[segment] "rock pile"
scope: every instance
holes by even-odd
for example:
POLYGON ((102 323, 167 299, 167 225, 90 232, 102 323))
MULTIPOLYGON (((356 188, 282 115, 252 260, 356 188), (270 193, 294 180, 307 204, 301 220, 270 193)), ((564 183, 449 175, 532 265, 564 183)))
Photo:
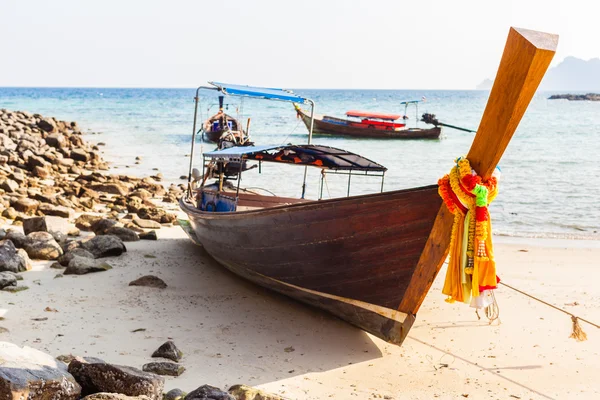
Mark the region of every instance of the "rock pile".
MULTIPOLYGON (((176 217, 157 206, 151 199, 159 197, 165 202, 174 202, 183 192, 183 186, 171 185, 167 191, 160 182, 162 178, 161 173, 151 177, 141 178, 125 175, 110 175, 105 172, 109 169, 107 164, 101 157, 98 147, 85 142, 81 131, 76 122, 68 122, 20 111, 13 112, 0 108, 0 214, 5 218, 18 221, 33 215, 56 216, 69 219, 77 212, 103 212, 114 218, 123 213, 131 213, 132 217, 123 227, 135 231, 144 228, 157 229, 162 224, 175 222, 176 217)), ((118 226, 113 233, 134 241, 136 236, 118 226)))
POLYGON ((52 266, 68 267, 64 274, 80 274, 110 269, 110 264, 94 262, 94 259, 122 254, 126 249, 123 242, 157 239, 156 230, 164 224, 173 224, 177 218, 153 202, 157 198, 169 202, 175 201, 183 192, 183 188, 171 185, 167 191, 160 182, 162 178, 161 174, 144 178, 122 175, 108 175, 108 164, 101 158, 98 148, 85 142, 77 122, 68 122, 20 111, 14 112, 0 109, 0 215, 5 219, 13 221, 13 225, 23 225, 23 233, 14 229, 0 231, 0 271, 21 272, 31 269, 30 259, 60 260, 52 266), (82 231, 91 231, 97 236, 89 240, 73 240, 82 231))
MULTIPOLYGON (((0 342, 0 399, 26 398, 30 400, 59 399, 75 400, 82 398, 86 400, 235 400, 284 400, 283 398, 243 385, 234 385, 227 391, 208 385, 203 385, 187 394, 179 389, 175 389, 163 394, 165 381, 163 377, 151 372, 146 371, 152 368, 146 368, 142 371, 134 367, 111 364, 94 357, 81 357, 70 355, 63 355, 56 358, 37 350, 27 347, 22 347, 6 342, 0 342)), ((174 373, 164 375, 180 375, 174 373)))

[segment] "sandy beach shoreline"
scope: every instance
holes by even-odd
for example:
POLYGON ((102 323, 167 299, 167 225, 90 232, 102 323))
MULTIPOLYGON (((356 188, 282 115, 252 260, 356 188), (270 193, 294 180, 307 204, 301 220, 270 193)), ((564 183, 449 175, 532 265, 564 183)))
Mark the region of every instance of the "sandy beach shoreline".
MULTIPOLYGON (((567 316, 502 287, 497 290, 501 323, 489 326, 485 318, 478 321, 473 309, 465 305, 445 303, 441 293, 444 271, 439 275, 418 314, 416 323, 402 347, 390 345, 329 315, 243 281, 222 268, 201 249, 191 243, 179 227, 161 228, 158 242, 132 242, 123 256, 109 260, 114 269, 103 273, 54 279, 59 271, 48 268, 48 262, 36 262, 33 270, 22 274, 29 290, 14 294, 0 291, 0 325, 9 331, 0 334, 0 340, 33 347, 53 355, 70 354, 98 357, 112 363, 139 367, 150 360, 151 351, 171 337, 185 354, 181 363, 188 369, 182 376, 166 379, 166 390, 177 387, 187 391, 206 383, 225 388, 237 383, 245 383, 294 399, 406 398, 410 399, 453 398, 535 399, 594 398, 600 394, 600 384, 595 378, 600 362, 600 336, 595 328, 582 324, 590 339, 580 343, 568 338, 572 324, 567 316), (146 274, 156 274, 170 286, 163 290, 127 286, 130 281, 146 274), (47 306, 58 312, 44 312, 47 306), (49 318, 41 322, 32 318, 49 318)), ((554 247, 534 246, 527 240, 521 244, 498 244, 496 253, 500 274, 504 281, 592 321, 600 320, 599 294, 594 278, 600 257, 600 248, 572 248, 561 242, 554 247)))

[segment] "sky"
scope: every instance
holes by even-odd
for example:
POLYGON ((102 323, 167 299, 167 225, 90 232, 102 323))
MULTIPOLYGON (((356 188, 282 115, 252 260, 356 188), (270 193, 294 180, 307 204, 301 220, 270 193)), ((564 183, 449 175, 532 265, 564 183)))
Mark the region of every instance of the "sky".
POLYGON ((294 88, 449 89, 472 89, 484 79, 494 77, 510 26, 560 34, 559 46, 553 66, 569 55, 586 59, 600 57, 600 25, 597 21, 600 8, 598 0, 415 0, 411 1, 355 0, 288 1, 284 0, 172 0, 166 1, 144 0, 0 0, 0 86, 59 87, 195 87, 210 80, 262 86, 294 88))

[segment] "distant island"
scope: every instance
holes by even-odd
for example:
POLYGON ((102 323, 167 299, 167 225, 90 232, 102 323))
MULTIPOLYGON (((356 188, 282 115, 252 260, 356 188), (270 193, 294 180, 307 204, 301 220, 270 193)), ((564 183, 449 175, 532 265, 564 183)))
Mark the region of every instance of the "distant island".
POLYGON ((572 101, 600 101, 600 94, 590 93, 586 94, 559 94, 550 96, 549 99, 553 100, 556 99, 566 99, 572 101))
MULTIPOLYGON (((542 91, 560 91, 583 92, 593 92, 600 93, 600 58, 595 58, 588 61, 570 56, 564 59, 561 63, 554 67, 549 69, 539 88, 542 91)), ((479 90, 487 90, 491 89, 493 81, 488 78, 475 87, 479 90)))

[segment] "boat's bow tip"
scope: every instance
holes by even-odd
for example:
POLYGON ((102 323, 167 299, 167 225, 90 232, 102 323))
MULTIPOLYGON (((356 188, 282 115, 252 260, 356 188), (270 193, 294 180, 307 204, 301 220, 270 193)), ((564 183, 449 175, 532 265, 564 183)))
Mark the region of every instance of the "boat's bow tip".
POLYGON ((510 30, 516 33, 536 48, 541 50, 556 51, 558 44, 559 39, 559 35, 555 34, 537 31, 523 28, 511 27, 510 30))

